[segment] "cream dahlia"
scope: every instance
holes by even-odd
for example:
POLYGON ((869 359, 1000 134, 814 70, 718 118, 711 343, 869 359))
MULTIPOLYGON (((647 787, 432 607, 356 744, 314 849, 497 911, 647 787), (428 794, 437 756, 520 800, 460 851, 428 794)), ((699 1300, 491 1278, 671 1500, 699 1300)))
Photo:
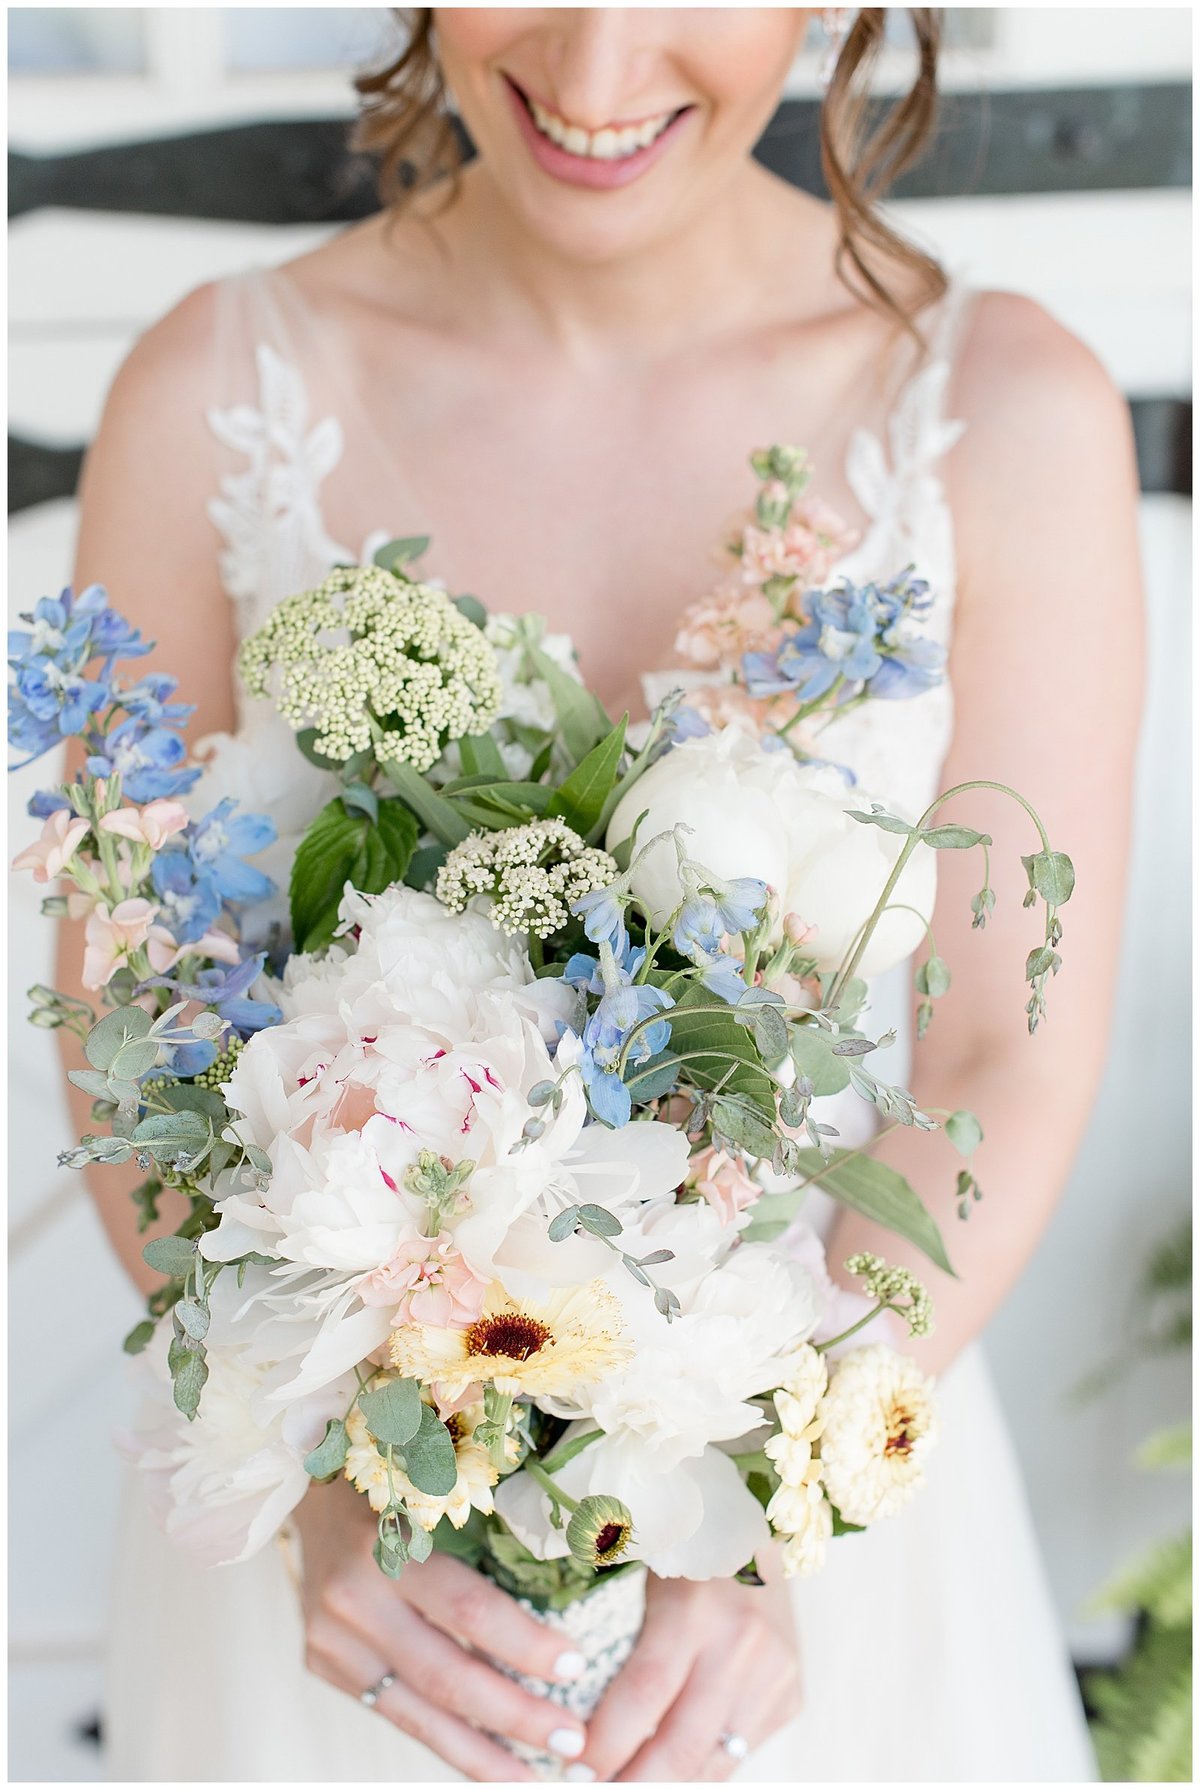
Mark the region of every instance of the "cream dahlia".
POLYGON ((849 1352, 834 1368, 822 1407, 824 1426, 820 1441, 821 1464, 828 1497, 846 1522, 865 1525, 895 1514, 923 1482, 925 1460, 938 1435, 932 1382, 911 1359, 879 1343, 849 1352))

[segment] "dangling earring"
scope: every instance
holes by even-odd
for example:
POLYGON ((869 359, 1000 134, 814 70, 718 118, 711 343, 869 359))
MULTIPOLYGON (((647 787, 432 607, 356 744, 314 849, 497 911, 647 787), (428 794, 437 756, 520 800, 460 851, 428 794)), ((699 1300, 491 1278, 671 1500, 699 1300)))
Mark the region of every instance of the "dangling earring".
POLYGON ((818 80, 822 90, 827 90, 831 83, 839 59, 850 30, 852 9, 843 7, 822 9, 821 24, 826 41, 818 67, 818 80))

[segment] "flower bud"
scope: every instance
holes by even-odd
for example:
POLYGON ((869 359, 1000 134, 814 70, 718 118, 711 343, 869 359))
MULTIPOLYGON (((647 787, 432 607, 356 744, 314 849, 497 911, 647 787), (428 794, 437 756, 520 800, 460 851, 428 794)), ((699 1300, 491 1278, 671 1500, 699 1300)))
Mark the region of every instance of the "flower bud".
POLYGON ((606 1495, 594 1495, 583 1499, 571 1516, 566 1531, 566 1539, 572 1556, 583 1564, 598 1569, 615 1563, 625 1554, 633 1535, 632 1516, 622 1501, 606 1495))

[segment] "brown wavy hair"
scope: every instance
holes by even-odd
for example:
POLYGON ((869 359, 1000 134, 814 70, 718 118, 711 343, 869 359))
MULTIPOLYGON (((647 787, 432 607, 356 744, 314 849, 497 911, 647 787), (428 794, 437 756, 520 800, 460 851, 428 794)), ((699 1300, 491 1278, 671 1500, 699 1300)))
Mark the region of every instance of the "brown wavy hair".
MULTIPOLYGON (((916 313, 946 290, 946 277, 936 260, 898 233, 880 213, 879 204, 898 177, 919 159, 934 133, 937 108, 937 67, 941 36, 941 9, 909 8, 918 64, 910 90, 889 106, 870 98, 871 75, 886 34, 887 8, 858 9, 836 62, 820 112, 821 165, 839 225, 838 274, 850 290, 911 331, 916 313), (895 275, 906 276, 906 297, 896 294, 895 275)), ((378 158, 381 198, 393 207, 446 180, 449 201, 464 160, 462 137, 449 110, 434 41, 434 8, 395 9, 408 34, 405 48, 389 65, 356 78, 360 109, 353 146, 378 158)))

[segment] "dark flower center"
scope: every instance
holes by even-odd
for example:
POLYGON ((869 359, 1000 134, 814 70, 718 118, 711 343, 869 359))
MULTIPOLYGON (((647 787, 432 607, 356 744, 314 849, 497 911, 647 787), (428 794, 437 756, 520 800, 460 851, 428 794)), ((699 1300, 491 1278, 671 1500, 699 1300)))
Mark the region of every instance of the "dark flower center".
POLYGON ((623 1553, 630 1537, 630 1531, 627 1524, 610 1522, 603 1525, 597 1535, 595 1543, 595 1557, 599 1565, 607 1564, 616 1559, 623 1553))
POLYGON ((916 1425, 913 1413, 902 1405, 898 1405, 893 1408, 889 1421, 885 1449, 887 1455, 908 1454, 915 1442, 914 1432, 916 1425))
POLYGON ((554 1339, 548 1327, 535 1318, 519 1312, 485 1316, 476 1321, 467 1332, 467 1347, 470 1355, 499 1356, 521 1361, 526 1361, 554 1339))

